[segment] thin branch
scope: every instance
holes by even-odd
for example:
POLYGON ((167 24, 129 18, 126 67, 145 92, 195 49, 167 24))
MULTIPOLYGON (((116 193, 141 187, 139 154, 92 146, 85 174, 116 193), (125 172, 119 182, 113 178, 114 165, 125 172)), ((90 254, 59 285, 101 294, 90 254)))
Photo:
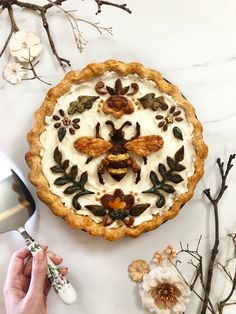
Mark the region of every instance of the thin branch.
POLYGON ((55 47, 55 45, 50 32, 49 26, 46 15, 46 12, 42 10, 43 11, 40 11, 42 21, 43 25, 44 28, 47 34, 48 40, 53 53, 56 57, 56 58, 61 66, 64 66, 64 64, 68 64, 66 65, 71 66, 70 61, 66 59, 59 56, 55 47))
POLYGON ((77 10, 70 11, 72 10, 66 10, 59 6, 54 2, 50 0, 46 0, 52 5, 58 8, 66 17, 69 23, 73 33, 74 38, 77 48, 80 52, 82 52, 84 47, 87 43, 87 41, 80 30, 78 22, 82 22, 88 24, 93 27, 94 27, 101 35, 103 31, 108 33, 112 36, 112 28, 110 27, 104 27, 100 26, 98 22, 96 23, 90 22, 90 21, 79 18, 78 18, 71 13, 77 12, 75 11, 77 10))
MULTIPOLYGON (((195 283, 193 286, 193 284, 189 284, 189 283, 185 277, 183 275, 176 264, 174 264, 169 258, 169 262, 171 263, 178 273, 180 277, 184 282, 197 297, 203 302, 203 299, 194 288, 195 283)), ((214 313, 210 307, 209 308, 209 304, 207 307, 210 312, 213 313, 214 313)), ((195 276, 193 282, 195 281, 196 284, 196 281, 195 276)))
MULTIPOLYGON (((100 23, 93 23, 89 21, 75 17, 71 14, 72 10, 68 11, 61 8, 62 4, 68 0, 46 0, 50 2, 42 6, 35 3, 27 2, 16 0, 0 0, 0 9, 1 13, 6 7, 8 9, 12 27, 3 48, 0 53, 0 59, 3 54, 10 40, 12 35, 15 31, 19 30, 15 23, 13 15, 13 6, 17 6, 24 9, 28 9, 33 11, 38 12, 41 18, 43 26, 47 35, 48 40, 51 49, 57 60, 61 66, 71 66, 70 61, 64 58, 60 57, 55 46, 55 44, 51 34, 49 23, 47 17, 47 12, 50 8, 55 7, 59 8, 66 16, 71 26, 76 44, 79 51, 82 52, 83 48, 87 43, 86 39, 83 37, 82 33, 79 28, 78 21, 88 24, 96 29, 99 33, 106 32, 112 35, 112 31, 111 27, 103 27, 98 24, 100 23)), ((112 6, 123 10, 131 13, 130 9, 124 4, 120 5, 109 1, 94 0, 98 6, 98 12, 95 14, 101 12, 101 7, 104 5, 112 6)))
POLYGON ((126 4, 122 4, 120 5, 109 1, 95 0, 95 3, 96 1, 98 7, 98 11, 96 12, 96 16, 99 13, 101 13, 101 9, 102 5, 104 5, 113 6, 121 9, 129 13, 130 14, 133 12, 128 8, 126 4))
POLYGON ((235 271, 233 281, 233 283, 230 291, 227 297, 219 303, 218 307, 219 311, 219 314, 222 314, 223 313, 223 309, 226 305, 227 303, 230 299, 235 291, 236 287, 236 268, 235 271))
MULTIPOLYGON (((18 31, 19 30, 18 26, 17 26, 14 18, 13 11, 11 6, 8 6, 7 8, 11 24, 11 28, 10 32, 2 49, 0 52, 0 58, 1 58, 7 47, 14 32, 18 31)), ((1 9, 4 10, 4 8, 1 9)))
POLYGON ((33 77, 29 78, 25 78, 22 80, 32 80, 37 79, 43 83, 47 85, 51 85, 51 84, 47 82, 42 79, 41 78, 36 72, 35 68, 39 63, 39 61, 37 61, 34 65, 32 61, 31 62, 30 48, 29 50, 29 58, 24 60, 29 63, 28 64, 31 66, 29 68, 25 67, 22 67, 24 70, 31 71, 33 75, 33 77))
POLYGON ((229 172, 233 166, 232 162, 233 160, 236 156, 236 154, 232 154, 229 158, 227 164, 226 170, 224 172, 224 164, 218 157, 217 162, 217 163, 219 167, 221 178, 221 184, 220 189, 217 196, 213 199, 211 195, 210 189, 208 189, 204 190, 204 192, 208 199, 209 199, 213 206, 214 211, 215 229, 215 239, 213 248, 212 248, 210 260, 207 270, 206 288, 204 302, 201 310, 201 314, 205 314, 206 312, 209 301, 213 274, 214 267, 216 258, 218 253, 219 241, 219 221, 218 204, 224 193, 228 187, 226 184, 226 182, 229 172))

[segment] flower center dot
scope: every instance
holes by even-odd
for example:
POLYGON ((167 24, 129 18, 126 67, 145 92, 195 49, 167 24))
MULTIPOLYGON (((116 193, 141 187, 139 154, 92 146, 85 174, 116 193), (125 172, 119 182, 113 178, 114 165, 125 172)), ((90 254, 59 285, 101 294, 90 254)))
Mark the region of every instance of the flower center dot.
POLYGON ((165 119, 168 124, 172 124, 173 122, 173 117, 171 116, 167 116, 165 119))
POLYGON ((23 42, 22 45, 23 48, 27 48, 28 47, 27 42, 23 42))

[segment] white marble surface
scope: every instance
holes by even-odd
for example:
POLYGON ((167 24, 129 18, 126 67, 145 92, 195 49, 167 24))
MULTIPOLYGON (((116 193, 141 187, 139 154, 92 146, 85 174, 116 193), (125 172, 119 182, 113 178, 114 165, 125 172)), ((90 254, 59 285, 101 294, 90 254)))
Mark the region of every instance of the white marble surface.
MULTIPOLYGON (((96 9, 94 1, 84 1, 72 0, 67 2, 70 8, 78 8, 82 17, 100 21, 107 26, 113 26, 114 37, 106 35, 101 37, 83 25, 83 30, 89 42, 82 55, 77 53, 69 29, 60 15, 50 17, 53 27, 52 32, 61 55, 72 60, 72 69, 80 69, 89 63, 112 58, 128 61, 140 61, 148 67, 160 70, 165 77, 180 87, 184 95, 194 104, 199 118, 203 123, 205 140, 209 147, 209 156, 206 162, 206 173, 196 190, 194 197, 181 211, 177 218, 166 223, 158 229, 143 235, 137 239, 125 239, 112 243, 99 238, 94 238, 81 231, 72 230, 60 219, 52 215, 46 206, 37 199, 33 186, 29 186, 37 202, 38 213, 27 224, 28 231, 41 243, 48 243, 51 249, 65 257, 65 262, 70 269, 70 278, 79 293, 78 303, 65 307, 52 292, 48 301, 48 313, 53 314, 69 313, 94 314, 128 314, 146 313, 137 296, 137 286, 128 279, 127 267, 132 260, 138 258, 150 259, 156 249, 163 249, 167 244, 172 243, 177 246, 180 240, 195 245, 200 234, 203 234, 202 251, 206 257, 209 252, 209 244, 212 240, 213 215, 209 205, 203 196, 202 190, 207 187, 215 188, 220 181, 215 163, 217 156, 225 160, 230 153, 236 152, 236 111, 235 106, 236 62, 236 2, 232 0, 154 0, 144 1, 126 0, 134 14, 130 15, 113 8, 104 8, 102 14, 96 17, 94 13, 96 9)), ((10 85, 0 77, 0 149, 6 152, 27 176, 27 167, 23 157, 28 148, 25 135, 32 125, 32 114, 41 104, 48 87, 37 81, 30 81, 14 86, 10 85)), ((63 77, 63 72, 58 66, 48 47, 47 39, 41 27, 40 18, 33 17, 27 12, 16 11, 16 18, 21 30, 34 31, 40 35, 45 46, 38 69, 39 73, 44 74, 44 78, 54 85, 63 77)), ((229 188, 220 206, 221 238, 225 245, 225 233, 236 232, 236 166, 229 177, 229 188)), ((23 245, 23 240, 14 232, 0 235, 0 290, 3 285, 10 256, 15 250, 23 245)), ((0 17, 0 39, 2 43, 8 31, 7 17, 3 13, 0 17)), ((199 313, 199 302, 193 296, 186 312, 190 314, 199 313)), ((220 295, 228 287, 221 278, 216 279, 213 284, 220 295)), ((0 73, 10 59, 8 51, 0 61, 0 73)), ((2 293, 0 299, 0 313, 5 313, 2 293)), ((236 314, 236 306, 226 309, 225 313, 236 314)), ((228 247, 223 245, 224 254, 227 254, 228 247)))

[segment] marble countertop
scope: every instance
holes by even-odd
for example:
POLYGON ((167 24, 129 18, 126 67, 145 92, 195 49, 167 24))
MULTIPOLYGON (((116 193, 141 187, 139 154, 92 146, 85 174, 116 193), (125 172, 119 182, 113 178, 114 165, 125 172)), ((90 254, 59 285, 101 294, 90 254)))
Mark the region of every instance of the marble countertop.
MULTIPOLYGON (((127 4, 133 11, 132 15, 111 7, 104 7, 100 15, 95 16, 96 6, 92 1, 80 1, 72 0, 67 3, 68 8, 78 8, 81 17, 99 21, 104 25, 113 27, 113 36, 106 35, 101 36, 83 24, 83 32, 87 35, 88 43, 82 54, 77 53, 69 27, 62 16, 53 12, 50 17, 53 27, 52 32, 61 55, 71 60, 73 69, 79 70, 89 63, 101 61, 112 58, 125 61, 138 61, 151 68, 158 69, 164 77, 178 86, 191 103, 195 106, 199 120, 203 123, 205 140, 209 147, 209 155, 206 162, 204 177, 198 185, 193 198, 184 207, 176 218, 166 223, 156 230, 147 233, 136 239, 126 238, 113 243, 89 236, 84 232, 70 229, 63 220, 56 217, 36 197, 34 187, 30 185, 30 189, 36 200, 38 211, 27 224, 27 230, 41 243, 49 244, 50 249, 65 257, 65 262, 70 270, 70 280, 78 291, 79 297, 76 304, 69 306, 62 304, 52 291, 48 300, 48 313, 53 314, 69 313, 94 314, 128 314, 146 313, 137 295, 137 286, 128 279, 127 268, 131 261, 137 258, 150 260, 157 249, 163 250, 170 242, 179 248, 179 241, 196 245, 199 235, 203 234, 202 251, 204 256, 208 256, 210 244, 213 240, 213 211, 201 192, 207 187, 216 188, 219 184, 219 176, 215 158, 220 157, 226 161, 230 153, 236 152, 236 113, 235 100, 236 72, 236 4, 234 0, 217 1, 213 0, 155 0, 143 1, 127 0, 127 4)), ((0 77, 0 147, 27 176, 27 166, 23 157, 28 149, 26 135, 32 124, 33 113, 40 106, 49 87, 36 80, 29 81, 13 86, 0 77)), ((46 36, 41 27, 40 18, 32 17, 29 12, 16 10, 16 20, 22 30, 36 32, 41 38, 44 46, 37 72, 53 85, 60 81, 64 74, 49 49, 46 36)), ((227 233, 236 231, 236 166, 229 177, 229 187, 220 205, 221 237, 223 244, 227 233)), ((2 289, 10 256, 17 249, 23 245, 23 240, 14 232, 0 235, 0 289, 2 289)), ((7 16, 3 13, 0 17, 0 37, 1 45, 8 32, 7 16)), ((199 313, 199 304, 197 299, 193 296, 185 314, 199 313)), ((214 285, 220 294, 227 290, 225 282, 216 278, 214 285)), ((0 73, 11 58, 8 50, 0 60, 0 73)), ((236 305, 226 309, 224 313, 236 314, 236 305)), ((2 293, 0 299, 0 313, 5 313, 2 293)), ((228 247, 222 244, 221 248, 225 253, 228 247)))

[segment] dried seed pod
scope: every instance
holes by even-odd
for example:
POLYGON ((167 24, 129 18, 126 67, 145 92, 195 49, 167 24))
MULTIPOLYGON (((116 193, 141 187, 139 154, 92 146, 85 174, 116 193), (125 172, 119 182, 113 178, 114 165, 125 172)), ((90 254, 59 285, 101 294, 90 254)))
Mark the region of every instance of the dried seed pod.
POLYGON ((54 126, 55 128, 59 128, 61 125, 61 123, 59 122, 57 123, 55 123, 54 126))
POLYGON ((57 121, 61 119, 59 116, 55 115, 53 115, 52 119, 53 117, 53 120, 57 121))

